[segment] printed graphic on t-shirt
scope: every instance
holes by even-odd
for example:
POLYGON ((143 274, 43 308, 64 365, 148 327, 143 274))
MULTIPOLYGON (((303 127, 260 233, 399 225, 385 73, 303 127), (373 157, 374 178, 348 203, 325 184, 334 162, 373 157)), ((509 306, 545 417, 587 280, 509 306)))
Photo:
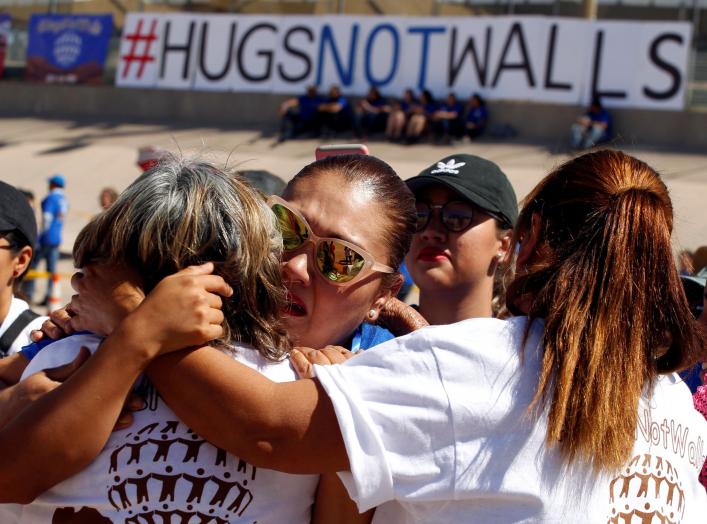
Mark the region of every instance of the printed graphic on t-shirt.
POLYGON ((607 520, 609 524, 681 524, 685 511, 685 493, 677 471, 669 461, 662 457, 649 454, 641 454, 633 457, 619 475, 610 482, 610 512, 607 520))
MULTIPOLYGON (((102 488, 108 503, 102 513, 112 521, 137 524, 178 522, 183 523, 224 524, 240 519, 248 519, 247 511, 254 498, 249 486, 256 480, 257 468, 208 443, 176 418, 167 418, 151 413, 149 417, 136 417, 135 429, 117 438, 112 438, 105 451, 110 459, 102 464, 108 468, 100 477, 104 483, 102 488), (140 419, 154 422, 140 424, 140 419)), ((54 513, 52 521, 58 524, 74 524, 91 521, 88 513, 95 511, 84 507, 77 513, 71 508, 59 508, 54 513)), ((147 392, 148 406, 146 410, 166 414, 161 401, 151 388, 147 392)), ((96 518, 93 522, 102 522, 96 518)))

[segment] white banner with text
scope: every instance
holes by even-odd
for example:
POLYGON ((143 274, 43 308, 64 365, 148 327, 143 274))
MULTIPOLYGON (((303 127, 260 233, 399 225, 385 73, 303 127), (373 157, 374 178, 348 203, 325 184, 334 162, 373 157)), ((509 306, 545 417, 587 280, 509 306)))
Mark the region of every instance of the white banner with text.
POLYGON ((594 94, 608 107, 633 107, 676 110, 684 107, 692 26, 686 22, 590 21, 578 19, 527 16, 483 17, 290 16, 128 13, 123 31, 116 80, 117 86, 174 89, 280 93, 297 94, 313 83, 323 90, 332 84, 339 84, 345 94, 364 95, 372 84, 389 96, 399 96, 405 88, 429 89, 438 97, 452 91, 462 98, 476 92, 489 99, 526 100, 566 104, 587 104, 594 94))

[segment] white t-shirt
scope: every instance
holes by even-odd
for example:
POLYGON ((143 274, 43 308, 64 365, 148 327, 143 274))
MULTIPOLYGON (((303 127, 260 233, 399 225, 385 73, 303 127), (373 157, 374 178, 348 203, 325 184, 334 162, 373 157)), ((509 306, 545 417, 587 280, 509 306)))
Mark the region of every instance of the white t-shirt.
MULTIPOLYGON (((49 317, 41 316, 33 320, 20 332, 11 345, 8 351, 8 356, 20 351, 22 347, 27 345, 32 342, 29 337, 31 331, 41 329, 41 324, 49 317)), ((23 300, 13 296, 8 313, 0 326, 0 337, 5 332, 22 312, 29 309, 29 305, 23 300)))
POLYGON ((584 465, 563 466, 557 449, 546 449, 547 416, 530 417, 526 412, 538 382, 543 324, 537 320, 533 325, 521 360, 527 317, 507 320, 473 319, 451 325, 425 328, 405 337, 387 342, 339 366, 315 367, 317 375, 333 403, 349 457, 352 471, 339 474, 361 512, 378 505, 373 522, 389 524, 412 523, 458 524, 473 523, 587 523, 656 524, 665 522, 688 524, 706 522, 707 496, 697 477, 706 454, 707 422, 693 407, 689 390, 675 374, 658 378, 651 396, 641 399, 635 445, 630 462, 617 474, 593 475, 584 465))
MULTIPOLYGON (((107 444, 93 463, 84 470, 41 495, 31 505, 21 506, 20 516, 13 521, 3 517, 2 523, 70 523, 81 515, 91 519, 81 522, 172 523, 248 524, 285 523, 308 524, 318 480, 318 475, 292 475, 256 467, 208 443, 183 424, 162 400, 151 386, 147 391, 147 408, 135 413, 135 421, 129 429, 113 432, 107 444)), ((92 335, 77 335, 56 342, 44 349, 32 360, 23 377, 42 369, 57 366, 72 360, 82 345, 94 351, 102 339, 92 335)), ((267 360, 251 347, 238 346, 235 358, 277 382, 295 380, 297 376, 287 360, 276 363, 267 360)))

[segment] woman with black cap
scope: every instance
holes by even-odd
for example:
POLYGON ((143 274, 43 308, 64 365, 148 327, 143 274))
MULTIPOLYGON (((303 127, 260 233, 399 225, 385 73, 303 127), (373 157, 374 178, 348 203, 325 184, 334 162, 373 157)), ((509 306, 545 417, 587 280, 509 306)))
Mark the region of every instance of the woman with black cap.
POLYGON ((469 318, 494 316, 493 300, 497 269, 510 250, 512 229, 517 217, 517 202, 515 193, 507 177, 496 164, 488 160, 469 154, 457 154, 443 158, 406 182, 416 197, 417 217, 417 231, 406 259, 408 270, 420 290, 419 311, 430 324, 449 324, 469 318))

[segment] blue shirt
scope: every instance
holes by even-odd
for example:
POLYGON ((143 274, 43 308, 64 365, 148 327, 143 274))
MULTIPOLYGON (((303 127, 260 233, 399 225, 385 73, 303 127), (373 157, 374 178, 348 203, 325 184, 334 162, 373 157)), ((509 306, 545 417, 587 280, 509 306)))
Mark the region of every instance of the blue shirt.
POLYGON ((442 104, 441 104, 439 108, 439 110, 447 112, 453 112, 460 116, 463 111, 463 107, 462 104, 457 102, 457 103, 450 104, 446 102, 442 104))
POLYGON ((488 116, 488 112, 485 106, 473 107, 475 108, 470 109, 466 119, 467 122, 472 123, 479 127, 485 126, 488 116))
POLYGON ((298 103, 299 115, 304 119, 311 119, 315 117, 317 110, 318 106, 320 105, 322 100, 319 96, 311 97, 307 95, 303 95, 298 98, 298 103))
POLYGON ((39 246, 60 246, 62 239, 62 232, 64 223, 68 210, 68 202, 61 188, 54 188, 43 200, 41 205, 42 209, 42 231, 39 237, 39 246))
POLYGON ((423 108, 425 113, 429 115, 430 115, 435 112, 438 108, 437 104, 433 102, 429 103, 424 104, 423 108))
POLYGON ((390 340, 396 337, 389 331, 383 327, 363 322, 355 331, 352 338, 351 348, 348 348, 352 351, 365 350, 389 340, 390 340))
POLYGON ((590 119, 592 123, 599 123, 606 124, 606 127, 604 133, 601 138, 602 141, 608 140, 611 136, 612 132, 612 118, 610 114, 604 109, 600 109, 597 113, 587 112, 586 117, 590 119))

